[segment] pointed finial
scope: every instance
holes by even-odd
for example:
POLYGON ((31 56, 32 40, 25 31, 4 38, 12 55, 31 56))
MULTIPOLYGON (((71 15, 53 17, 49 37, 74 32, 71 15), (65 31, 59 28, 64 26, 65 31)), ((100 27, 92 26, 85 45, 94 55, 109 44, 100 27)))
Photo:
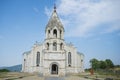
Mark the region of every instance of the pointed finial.
POLYGON ((56 4, 54 4, 54 12, 56 12, 56 4))

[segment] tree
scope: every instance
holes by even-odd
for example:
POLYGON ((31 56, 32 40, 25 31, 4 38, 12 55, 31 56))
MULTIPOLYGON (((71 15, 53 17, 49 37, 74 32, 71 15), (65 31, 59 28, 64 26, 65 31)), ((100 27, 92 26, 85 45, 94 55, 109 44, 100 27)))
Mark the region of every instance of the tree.
POLYGON ((94 58, 90 60, 91 68, 93 68, 95 70, 99 68, 99 61, 96 59, 94 58))
POLYGON ((102 60, 100 61, 94 58, 90 60, 91 68, 95 70, 98 69, 104 69, 108 68, 106 69, 113 68, 114 66, 113 62, 109 59, 103 60, 105 61, 102 60))
POLYGON ((104 61, 99 61, 99 64, 101 69, 105 69, 107 66, 106 62, 104 61))
POLYGON ((113 62, 109 59, 106 59, 105 61, 107 65, 108 70, 109 68, 113 68, 114 66, 113 62))

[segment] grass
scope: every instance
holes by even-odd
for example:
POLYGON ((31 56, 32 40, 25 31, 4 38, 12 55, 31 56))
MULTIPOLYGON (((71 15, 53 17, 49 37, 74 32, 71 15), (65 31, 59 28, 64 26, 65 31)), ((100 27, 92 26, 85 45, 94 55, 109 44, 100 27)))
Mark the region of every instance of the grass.
POLYGON ((24 73, 16 72, 0 72, 0 79, 11 80, 13 80, 22 78, 30 76, 33 76, 33 74, 24 73))
POLYGON ((110 72, 96 71, 93 76, 92 74, 91 76, 90 72, 86 71, 88 72, 82 73, 81 72, 78 76, 83 78, 95 80, 96 79, 101 79, 99 80, 103 79, 102 80, 106 78, 113 78, 115 80, 120 80, 120 74, 117 74, 117 76, 114 72, 110 72))
MULTIPOLYGON (((79 76, 79 77, 93 80, 97 79, 101 79, 99 80, 103 79, 102 80, 106 78, 114 78, 114 80, 120 80, 120 76, 114 75, 113 76, 110 72, 110 74, 106 74, 101 72, 102 73, 96 72, 95 71, 94 75, 90 75, 90 72, 84 72, 86 73, 74 74, 75 76, 79 76)), ((23 73, 19 72, 3 72, 1 73, 0 71, 0 80, 2 79, 3 80, 14 80, 26 77, 33 76, 36 74, 23 73)))

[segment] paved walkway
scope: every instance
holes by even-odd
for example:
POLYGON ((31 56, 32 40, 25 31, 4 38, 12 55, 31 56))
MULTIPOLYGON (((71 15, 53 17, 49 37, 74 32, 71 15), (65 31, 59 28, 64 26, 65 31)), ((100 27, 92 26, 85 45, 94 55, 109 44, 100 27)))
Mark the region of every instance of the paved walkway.
POLYGON ((64 77, 48 77, 46 78, 44 79, 46 80, 65 80, 64 77))

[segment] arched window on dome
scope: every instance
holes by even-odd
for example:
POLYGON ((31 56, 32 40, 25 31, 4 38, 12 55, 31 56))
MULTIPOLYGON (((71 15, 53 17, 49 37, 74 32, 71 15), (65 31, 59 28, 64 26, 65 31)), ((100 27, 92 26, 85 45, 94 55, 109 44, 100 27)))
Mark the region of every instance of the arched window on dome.
POLYGON ((55 41, 53 44, 53 50, 56 51, 57 51, 57 43, 55 41))
POLYGON ((46 49, 49 50, 49 43, 46 43, 46 49))
POLYGON ((64 49, 63 48, 63 43, 61 43, 60 46, 60 50, 64 49))
POLYGON ((55 29, 54 28, 53 33, 54 38, 57 38, 57 30, 55 29))
POLYGON ((71 67, 71 52, 69 52, 68 55, 68 66, 71 67))
POLYGON ((36 59, 36 66, 39 66, 40 62, 40 52, 37 52, 36 59))

